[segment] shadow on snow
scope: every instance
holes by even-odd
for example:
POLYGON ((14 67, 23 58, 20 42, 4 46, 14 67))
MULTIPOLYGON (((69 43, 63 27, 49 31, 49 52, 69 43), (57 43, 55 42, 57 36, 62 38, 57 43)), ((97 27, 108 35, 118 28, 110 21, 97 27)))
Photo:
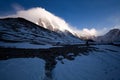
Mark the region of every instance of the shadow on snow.
POLYGON ((87 55, 89 55, 89 52, 95 51, 99 51, 99 49, 95 47, 89 46, 66 46, 64 47, 56 47, 48 49, 25 49, 9 48, 0 48, 0 60, 5 60, 13 58, 30 58, 37 57, 42 59, 46 62, 45 65, 45 74, 46 76, 44 80, 52 80, 52 72, 55 67, 57 63, 56 59, 57 60, 61 61, 62 64, 64 64, 63 60, 62 62, 63 59, 74 60, 76 56, 87 55))

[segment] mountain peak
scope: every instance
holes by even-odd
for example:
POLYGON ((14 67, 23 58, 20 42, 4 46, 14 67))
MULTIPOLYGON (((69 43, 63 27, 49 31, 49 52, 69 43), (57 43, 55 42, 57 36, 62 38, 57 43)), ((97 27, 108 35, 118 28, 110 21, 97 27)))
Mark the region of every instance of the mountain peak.
POLYGON ((105 35, 111 34, 116 35, 114 34, 119 34, 120 30, 120 29, 119 29, 115 28, 117 29, 112 29, 105 35))
POLYGON ((102 36, 99 36, 95 38, 95 41, 100 42, 105 42, 109 43, 114 42, 120 42, 120 29, 111 29, 109 32, 102 36))

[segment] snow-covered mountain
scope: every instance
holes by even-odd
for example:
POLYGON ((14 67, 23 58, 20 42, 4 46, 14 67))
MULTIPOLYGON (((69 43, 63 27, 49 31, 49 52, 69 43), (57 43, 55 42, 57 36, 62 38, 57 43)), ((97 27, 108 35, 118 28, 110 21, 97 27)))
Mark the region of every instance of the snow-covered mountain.
POLYGON ((58 31, 67 32, 65 31, 69 32, 68 31, 73 34, 73 35, 83 39, 86 39, 91 38, 97 35, 97 33, 96 29, 93 28, 89 29, 88 28, 78 29, 78 28, 71 25, 62 18, 50 12, 43 8, 39 7, 34 7, 36 8, 32 8, 27 10, 21 10, 16 12, 16 14, 13 14, 5 16, 0 16, 0 18, 9 18, 7 17, 15 18, 20 17, 30 21, 40 26, 50 30, 53 31, 58 32, 56 31, 60 32, 58 31))
POLYGON ((120 29, 113 29, 109 31, 109 32, 102 36, 99 36, 94 39, 96 42, 100 42, 100 43, 104 42, 102 43, 107 43, 120 42, 120 29))
POLYGON ((29 47, 34 44, 35 46, 34 47, 38 46, 39 47, 38 45, 56 45, 71 44, 75 44, 83 42, 78 38, 73 35, 73 34, 68 31, 63 31, 65 32, 59 31, 59 30, 55 32, 44 28, 33 23, 29 21, 22 18, 6 18, 4 19, 0 19, 0 45, 1 47, 5 46, 10 47, 8 46, 13 47, 13 46, 16 47, 21 45, 22 47, 28 45, 28 47, 29 47))

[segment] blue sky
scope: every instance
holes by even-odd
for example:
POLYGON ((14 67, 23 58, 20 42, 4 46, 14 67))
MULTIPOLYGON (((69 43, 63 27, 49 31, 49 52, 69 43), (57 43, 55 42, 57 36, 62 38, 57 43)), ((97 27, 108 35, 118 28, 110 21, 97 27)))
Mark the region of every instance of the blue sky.
POLYGON ((16 9, 15 10, 14 5, 17 5, 21 7, 21 8, 28 9, 35 7, 40 7, 44 8, 54 14, 66 20, 69 24, 78 28, 81 29, 85 27, 90 28, 94 28, 99 29, 107 27, 112 27, 120 24, 120 0, 0 0, 0 16, 6 15, 10 14, 15 13, 16 9))

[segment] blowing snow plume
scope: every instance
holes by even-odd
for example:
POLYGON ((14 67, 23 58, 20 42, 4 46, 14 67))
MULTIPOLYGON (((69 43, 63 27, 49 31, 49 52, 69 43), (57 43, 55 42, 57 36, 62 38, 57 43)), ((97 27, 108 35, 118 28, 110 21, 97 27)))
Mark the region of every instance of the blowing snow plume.
POLYGON ((91 36, 95 36, 96 34, 96 30, 94 29, 89 30, 89 29, 78 30, 73 27, 71 27, 66 21, 61 18, 55 15, 40 7, 36 7, 38 8, 33 8, 28 10, 24 10, 16 11, 18 12, 14 15, 10 15, 6 17, 21 17, 26 19, 34 23, 50 30, 55 31, 63 31, 61 32, 68 31, 72 33, 72 34, 77 36, 79 37, 83 36, 86 37, 91 36))
POLYGON ((34 8, 27 10, 23 10, 19 11, 14 15, 10 15, 6 17, 21 17, 33 22, 34 23, 43 27, 49 29, 53 31, 59 29, 57 30, 63 31, 67 30, 71 32, 72 32, 72 31, 69 26, 69 24, 67 24, 64 20, 59 17, 58 17, 51 13, 42 8, 36 7, 38 8, 34 8))

